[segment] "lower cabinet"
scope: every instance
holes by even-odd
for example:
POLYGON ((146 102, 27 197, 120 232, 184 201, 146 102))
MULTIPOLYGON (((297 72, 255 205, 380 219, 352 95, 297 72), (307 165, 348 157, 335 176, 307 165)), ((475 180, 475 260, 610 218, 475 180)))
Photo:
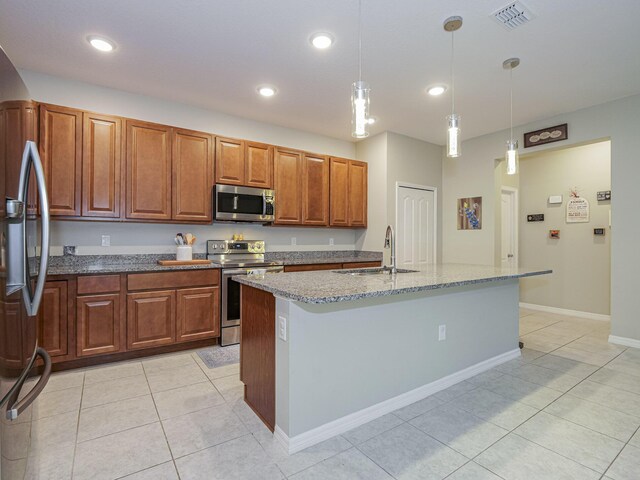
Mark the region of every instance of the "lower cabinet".
POLYGON ((119 293, 77 296, 76 317, 77 334, 76 343, 76 353, 78 357, 93 355, 120 352, 123 348, 121 341, 121 330, 123 326, 123 319, 121 315, 120 305, 121 297, 119 293))
POLYGON ((182 342, 199 339, 217 337, 220 335, 219 315, 219 287, 208 287, 206 288, 184 289, 177 291, 177 341, 182 342))
POLYGON ((127 294, 127 349, 139 349, 160 346, 174 343, 176 338, 175 306, 176 302, 176 294, 175 290, 132 293, 127 294))
POLYGON ((65 279, 58 281, 49 281, 45 283, 41 307, 37 317, 38 325, 38 344, 46 350, 52 358, 61 356, 65 356, 69 354, 68 303, 68 283, 65 279))
POLYGON ((381 267, 381 261, 368 261, 366 262, 336 263, 328 264, 330 263, 313 264, 289 265, 284 267, 284 272, 302 272, 309 271, 332 270, 374 267, 381 267))

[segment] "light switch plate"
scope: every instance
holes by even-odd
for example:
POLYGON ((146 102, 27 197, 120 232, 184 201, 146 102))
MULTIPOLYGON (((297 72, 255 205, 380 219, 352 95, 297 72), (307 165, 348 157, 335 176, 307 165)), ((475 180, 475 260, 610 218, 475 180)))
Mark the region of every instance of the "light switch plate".
POLYGON ((106 247, 110 246, 110 235, 102 235, 101 240, 101 246, 106 247))
POLYGON ((438 339, 439 341, 443 341, 446 340, 446 325, 439 325, 438 334, 438 339))
POLYGON ((554 195, 549 197, 548 202, 550 204, 562 204, 563 200, 563 196, 561 195, 554 195))

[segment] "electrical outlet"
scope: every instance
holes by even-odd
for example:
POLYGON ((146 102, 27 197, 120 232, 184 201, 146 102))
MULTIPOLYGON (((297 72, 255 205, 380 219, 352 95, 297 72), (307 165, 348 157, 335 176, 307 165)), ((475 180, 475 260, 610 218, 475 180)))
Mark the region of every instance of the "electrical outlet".
POLYGON ((329 244, 330 246, 334 246, 334 238, 329 238, 329 244))
POLYGON ((286 342, 287 340, 287 322, 286 317, 280 316, 278 316, 278 337, 282 340, 286 342))
POLYGON ((110 235, 102 235, 101 240, 101 246, 106 247, 110 246, 110 235))
POLYGON ((442 341, 446 340, 446 325, 439 325, 438 332, 438 341, 442 341))
POLYGON ((296 246, 297 244, 297 238, 295 237, 291 237, 291 244, 292 246, 296 246))

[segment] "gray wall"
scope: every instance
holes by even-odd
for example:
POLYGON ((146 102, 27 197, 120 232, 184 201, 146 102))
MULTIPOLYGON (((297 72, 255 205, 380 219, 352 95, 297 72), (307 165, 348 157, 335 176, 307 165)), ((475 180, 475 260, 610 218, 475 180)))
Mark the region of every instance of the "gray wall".
MULTIPOLYGON (((569 123, 569 140, 560 144, 556 143, 529 149, 533 152, 543 151, 563 146, 583 144, 602 139, 611 139, 612 222, 611 249, 611 310, 613 335, 640 341, 640 321, 637 313, 640 309, 640 302, 638 273, 640 269, 640 250, 637 245, 640 234, 640 222, 634 221, 637 207, 633 200, 637 195, 640 164, 638 157, 640 150, 640 94, 604 104, 557 116, 513 128, 516 138, 521 139, 524 132, 563 123, 569 123)), ((489 265, 495 263, 496 251, 495 227, 496 219, 492 212, 496 211, 495 161, 504 155, 504 143, 510 134, 505 130, 463 142, 463 155, 459 159, 443 159, 443 261, 448 262, 469 262, 489 265), (483 196, 483 229, 479 231, 456 231, 455 200, 461 196, 483 196)))
POLYGON ((610 313, 610 248, 611 232, 608 227, 609 221, 610 201, 597 202, 596 191, 610 190, 610 141, 594 144, 531 155, 523 158, 520 164, 519 217, 519 238, 520 266, 526 268, 548 267, 553 269, 553 275, 522 279, 520 286, 520 298, 522 302, 607 315, 610 313), (570 187, 577 187, 579 195, 590 202, 590 223, 565 223, 566 208, 570 187), (530 213, 545 213, 545 222, 527 222, 525 216, 530 213), (563 195, 563 204, 550 206, 547 201, 550 195, 563 195), (560 229, 560 240, 549 239, 549 229, 560 229), (605 237, 593 236, 593 228, 605 227, 605 237))

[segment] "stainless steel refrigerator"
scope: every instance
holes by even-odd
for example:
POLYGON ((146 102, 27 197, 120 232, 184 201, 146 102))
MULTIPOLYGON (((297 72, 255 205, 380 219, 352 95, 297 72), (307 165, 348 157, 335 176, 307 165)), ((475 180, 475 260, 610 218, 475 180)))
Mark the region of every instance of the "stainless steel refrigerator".
POLYGON ((49 249, 49 211, 44 173, 34 138, 29 139, 27 124, 36 125, 36 110, 24 107, 30 99, 28 90, 14 67, 0 46, 0 399, 0 450, 1 456, 0 480, 24 479, 29 441, 30 407, 46 385, 51 371, 51 361, 46 351, 38 346, 38 311, 45 284, 49 249))

